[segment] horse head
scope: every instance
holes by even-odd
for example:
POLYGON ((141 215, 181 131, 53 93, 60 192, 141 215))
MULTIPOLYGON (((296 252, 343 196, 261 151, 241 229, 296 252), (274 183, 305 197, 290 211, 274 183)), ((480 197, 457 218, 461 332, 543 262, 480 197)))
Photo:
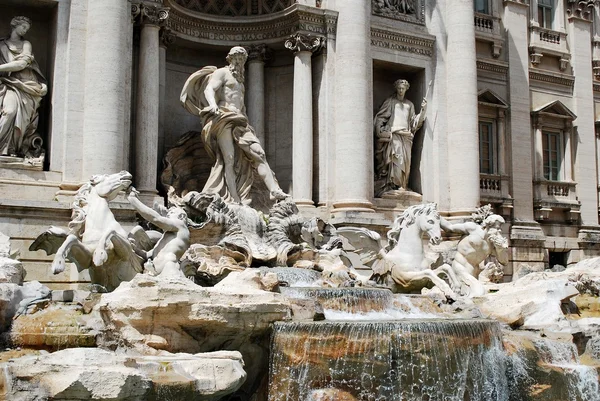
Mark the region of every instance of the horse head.
POLYGON ((125 190, 132 184, 132 175, 126 171, 121 171, 121 172, 113 174, 96 175, 92 176, 90 182, 98 196, 104 198, 108 201, 114 200, 121 190, 125 190))
POLYGON ((421 232, 425 232, 429 236, 431 244, 437 245, 441 242, 442 238, 440 223, 440 216, 437 210, 437 203, 428 203, 430 204, 418 205, 419 209, 415 211, 415 216, 416 224, 418 224, 421 232))

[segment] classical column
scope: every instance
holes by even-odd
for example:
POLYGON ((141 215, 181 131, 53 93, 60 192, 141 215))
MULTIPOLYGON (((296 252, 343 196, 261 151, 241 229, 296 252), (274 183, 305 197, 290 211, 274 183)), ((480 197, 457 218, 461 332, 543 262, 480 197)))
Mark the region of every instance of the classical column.
POLYGON ((139 3, 140 11, 137 17, 141 26, 138 75, 135 134, 135 171, 134 184, 141 194, 147 196, 149 203, 152 197, 157 194, 156 184, 157 170, 160 100, 160 64, 159 33, 162 25, 168 17, 168 9, 148 3, 139 3))
POLYGON ((479 197, 480 193, 479 182, 478 113, 477 84, 477 72, 475 47, 474 14, 473 2, 468 0, 448 0, 446 11, 447 43, 446 66, 447 115, 449 120, 447 130, 448 150, 450 154, 448 160, 448 174, 450 198, 450 212, 458 215, 467 214, 479 206, 479 197))
POLYGON ((505 176, 507 174, 506 167, 506 137, 505 110, 498 110, 497 124, 498 142, 498 172, 501 176, 505 176))
POLYGON ((373 212, 372 206, 374 173, 373 136, 373 121, 372 67, 370 23, 371 15, 371 1, 361 0, 345 0, 339 4, 340 17, 337 25, 335 57, 336 66, 334 95, 336 100, 335 111, 335 156, 335 170, 333 180, 335 188, 333 203, 334 208, 340 210, 373 212))
POLYGON ((266 148, 265 137, 265 81, 264 68, 266 60, 269 58, 270 54, 269 48, 263 44, 258 45, 252 45, 247 47, 248 55, 246 79, 245 79, 247 91, 246 90, 247 99, 246 103, 248 120, 253 127, 256 135, 263 147, 266 148))
POLYGON ((127 167, 123 162, 128 151, 125 147, 126 138, 129 134, 128 120, 130 115, 129 100, 130 86, 128 80, 128 73, 131 69, 131 37, 133 33, 131 24, 130 3, 122 0, 104 0, 102 1, 90 1, 87 5, 87 22, 85 54, 85 85, 79 89, 84 92, 83 128, 82 179, 87 180, 92 174, 115 173, 127 167))
POLYGON ((166 111, 165 97, 166 93, 166 55, 167 47, 173 43, 174 43, 176 37, 169 28, 163 27, 160 31, 159 56, 159 106, 158 129, 158 156, 156 163, 157 171, 160 171, 162 164, 161 158, 164 156, 164 147, 165 135, 164 122, 166 111))
POLYGON ((297 34, 289 38, 285 43, 285 47, 293 51, 295 55, 294 64, 293 109, 293 142, 292 181, 293 189, 292 193, 295 203, 301 206, 312 206, 313 150, 312 73, 312 66, 311 62, 312 52, 320 48, 323 42, 323 38, 297 34))
POLYGON ((574 85, 573 94, 576 118, 575 123, 578 136, 577 153, 575 168, 575 181, 577 181, 577 195, 581 205, 581 225, 586 226, 598 226, 598 193, 595 163, 596 159, 595 150, 595 119, 593 85, 593 75, 591 66, 592 54, 591 44, 592 40, 592 19, 594 11, 593 2, 580 2, 569 2, 567 11, 568 15, 568 37, 572 57, 571 62, 576 79, 574 85))
POLYGON ((534 146, 532 158, 534 162, 534 172, 535 170, 534 178, 536 181, 540 181, 544 179, 543 154, 543 136, 542 131, 543 121, 541 116, 535 116, 533 124, 534 126, 534 146))

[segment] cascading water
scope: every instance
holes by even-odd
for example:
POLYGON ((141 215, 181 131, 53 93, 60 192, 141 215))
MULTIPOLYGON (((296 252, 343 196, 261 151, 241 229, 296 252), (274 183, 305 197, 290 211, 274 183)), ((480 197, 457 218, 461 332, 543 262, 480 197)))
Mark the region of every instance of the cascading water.
POLYGON ((394 296, 389 290, 357 288, 342 289, 287 288, 281 292, 289 298, 303 299, 314 298, 322 306, 326 320, 319 322, 282 322, 275 324, 272 338, 269 395, 269 401, 324 401, 328 400, 409 401, 423 400, 456 401, 508 401, 508 391, 500 327, 497 322, 485 320, 425 319, 414 316, 434 316, 421 313, 411 302, 411 298, 394 296))
POLYGON ((394 401, 433 400, 446 401, 508 401, 508 386, 506 380, 500 328, 496 322, 484 320, 461 321, 451 320, 404 320, 406 321, 362 322, 315 322, 277 323, 274 327, 269 395, 269 401, 313 401, 327 399, 339 399, 334 395, 324 398, 325 388, 329 394, 349 394, 357 400, 394 401))
POLYGON ((560 369, 564 372, 568 382, 566 387, 568 394, 568 401, 600 401, 600 390, 598 373, 595 367, 580 364, 576 347, 573 343, 569 343, 547 340, 541 340, 534 343, 544 361, 551 367, 555 367, 560 369))

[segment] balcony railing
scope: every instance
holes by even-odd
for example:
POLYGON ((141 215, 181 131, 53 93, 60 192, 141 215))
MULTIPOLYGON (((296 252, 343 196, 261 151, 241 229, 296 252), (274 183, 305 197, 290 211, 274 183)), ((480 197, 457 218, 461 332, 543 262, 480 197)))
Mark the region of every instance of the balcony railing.
POLYGON ((546 56, 548 55, 558 57, 560 60, 560 66, 561 70, 565 70, 568 66, 571 58, 566 33, 536 26, 530 26, 530 39, 529 48, 531 56, 531 60, 532 64, 537 65, 540 61, 542 56, 546 56))
POLYGON ((485 14, 475 13, 474 22, 476 32, 477 31, 493 33, 494 31, 494 20, 492 16, 485 14))

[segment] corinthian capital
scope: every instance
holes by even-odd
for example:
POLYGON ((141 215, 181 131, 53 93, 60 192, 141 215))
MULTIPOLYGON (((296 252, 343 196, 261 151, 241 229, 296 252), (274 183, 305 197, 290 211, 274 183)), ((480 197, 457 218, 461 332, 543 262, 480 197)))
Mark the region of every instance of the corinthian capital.
POLYGON ((163 7, 162 2, 151 0, 143 0, 141 1, 133 1, 131 7, 132 21, 142 24, 163 25, 169 17, 169 7, 163 7))
POLYGON ((307 51, 314 52, 320 50, 325 44, 324 38, 316 36, 300 34, 298 33, 290 36, 285 42, 285 47, 295 53, 302 51, 307 51))
POLYGON ((588 21, 592 21, 594 13, 594 9, 595 5, 599 3, 597 0, 568 0, 568 4, 567 13, 569 18, 576 18, 588 21))
POLYGON ((244 46, 248 54, 248 61, 252 61, 256 60, 260 61, 265 62, 271 59, 272 55, 272 51, 269 47, 264 44, 259 44, 255 45, 244 46))

